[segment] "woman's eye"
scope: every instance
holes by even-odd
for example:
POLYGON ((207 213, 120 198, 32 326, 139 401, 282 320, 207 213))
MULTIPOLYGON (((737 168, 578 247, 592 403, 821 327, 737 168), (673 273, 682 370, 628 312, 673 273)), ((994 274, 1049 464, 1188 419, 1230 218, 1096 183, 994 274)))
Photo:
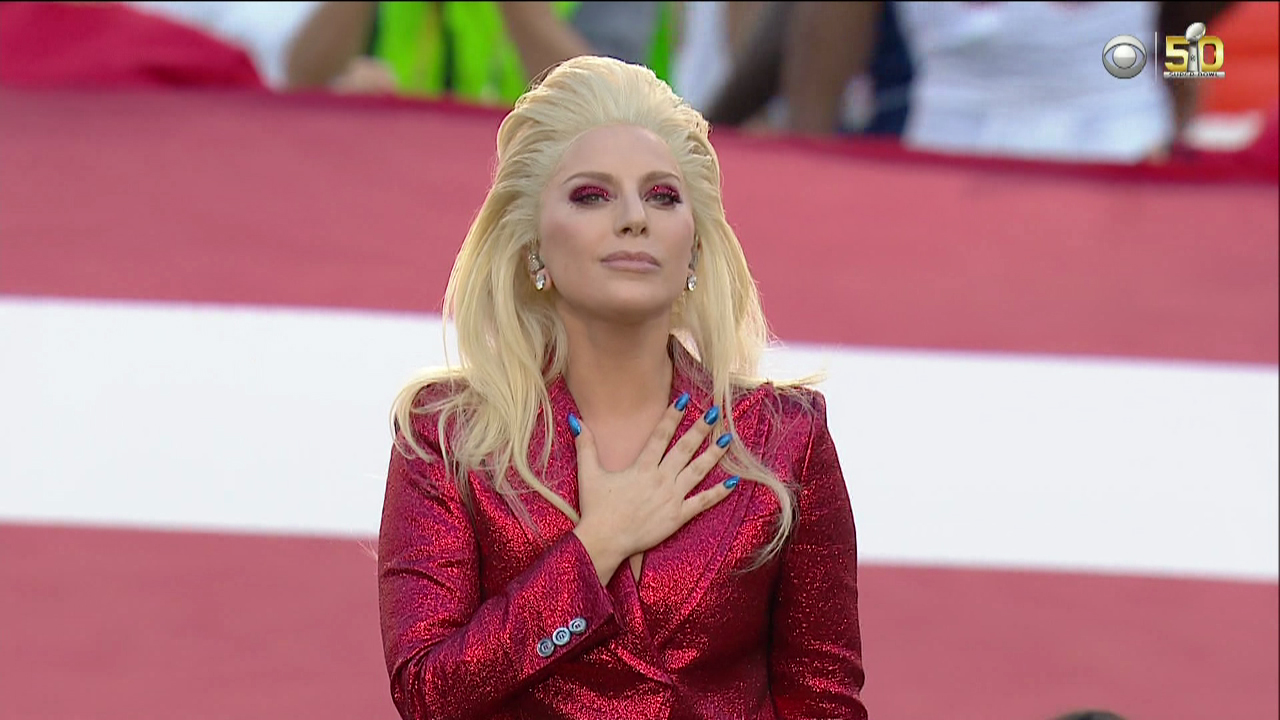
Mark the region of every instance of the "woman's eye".
POLYGON ((570 200, 576 204, 590 205, 609 200, 611 197, 607 190, 594 186, 585 186, 575 189, 570 196, 570 200))
POLYGON ((657 200, 660 204, 669 205, 675 205, 681 203, 681 198, 679 192, 673 187, 663 185, 659 185, 652 188, 649 193, 649 198, 657 200))

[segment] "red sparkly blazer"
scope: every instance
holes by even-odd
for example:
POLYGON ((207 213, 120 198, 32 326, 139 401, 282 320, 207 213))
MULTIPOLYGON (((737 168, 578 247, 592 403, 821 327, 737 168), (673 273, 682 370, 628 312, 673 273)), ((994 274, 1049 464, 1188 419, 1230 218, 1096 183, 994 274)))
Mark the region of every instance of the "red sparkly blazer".
MULTIPOLYGON (((570 519, 535 493, 522 494, 539 532, 523 524, 480 472, 470 476, 467 504, 439 460, 428 462, 392 449, 379 542, 379 580, 381 627, 393 701, 404 719, 574 718, 612 720, 675 718, 791 719, 868 717, 859 697, 864 678, 857 604, 855 527, 847 490, 828 428, 823 395, 808 389, 809 403, 766 385, 741 393, 732 407, 738 438, 795 490, 797 517, 784 549, 764 566, 747 572, 758 550, 771 539, 780 505, 769 487, 744 481, 731 495, 646 553, 638 582, 626 561, 603 587, 570 519)), ((548 387, 554 416, 553 446, 544 482, 577 509, 576 455, 566 416, 578 411, 562 377, 548 387)), ((677 438, 711 406, 704 375, 684 348, 673 341, 676 366, 671 401, 688 391, 692 398, 677 438)), ((421 416, 414 422, 420 445, 439 453, 436 418, 421 416)), ((539 418, 529 459, 537 469, 542 427, 539 418)), ((717 466, 695 492, 727 479, 717 466)))

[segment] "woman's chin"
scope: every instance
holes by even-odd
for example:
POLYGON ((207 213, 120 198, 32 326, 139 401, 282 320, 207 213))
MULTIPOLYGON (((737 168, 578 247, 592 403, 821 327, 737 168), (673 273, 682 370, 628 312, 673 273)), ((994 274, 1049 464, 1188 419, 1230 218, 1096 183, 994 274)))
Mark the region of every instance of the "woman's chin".
POLYGON ((588 301, 575 303, 565 300, 564 304, 575 314, 598 321, 604 321, 624 325, 638 325, 669 318, 677 298, 651 293, 618 293, 611 296, 594 298, 588 301))

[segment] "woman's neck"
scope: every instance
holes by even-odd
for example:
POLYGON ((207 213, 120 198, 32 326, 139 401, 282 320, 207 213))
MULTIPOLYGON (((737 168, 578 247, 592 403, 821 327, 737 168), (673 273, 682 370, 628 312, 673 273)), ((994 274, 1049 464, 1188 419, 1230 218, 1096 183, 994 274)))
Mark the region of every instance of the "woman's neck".
POLYGON ((669 399, 673 373, 673 364, 668 351, 670 328, 666 322, 623 327, 601 323, 583 323, 566 319, 566 328, 569 344, 565 382, 585 420, 611 424, 615 421, 645 415, 664 407, 669 399))

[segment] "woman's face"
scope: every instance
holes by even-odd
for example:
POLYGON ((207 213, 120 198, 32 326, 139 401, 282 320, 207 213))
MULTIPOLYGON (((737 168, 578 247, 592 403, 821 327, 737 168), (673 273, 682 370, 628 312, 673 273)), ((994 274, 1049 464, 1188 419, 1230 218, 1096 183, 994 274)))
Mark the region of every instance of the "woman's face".
POLYGON ((628 125, 610 125, 590 130, 571 143, 541 196, 539 251, 550 281, 559 293, 559 310, 582 317, 622 322, 638 322, 667 315, 686 286, 694 243, 694 222, 690 206, 683 200, 685 189, 676 162, 666 143, 648 130, 628 125))

